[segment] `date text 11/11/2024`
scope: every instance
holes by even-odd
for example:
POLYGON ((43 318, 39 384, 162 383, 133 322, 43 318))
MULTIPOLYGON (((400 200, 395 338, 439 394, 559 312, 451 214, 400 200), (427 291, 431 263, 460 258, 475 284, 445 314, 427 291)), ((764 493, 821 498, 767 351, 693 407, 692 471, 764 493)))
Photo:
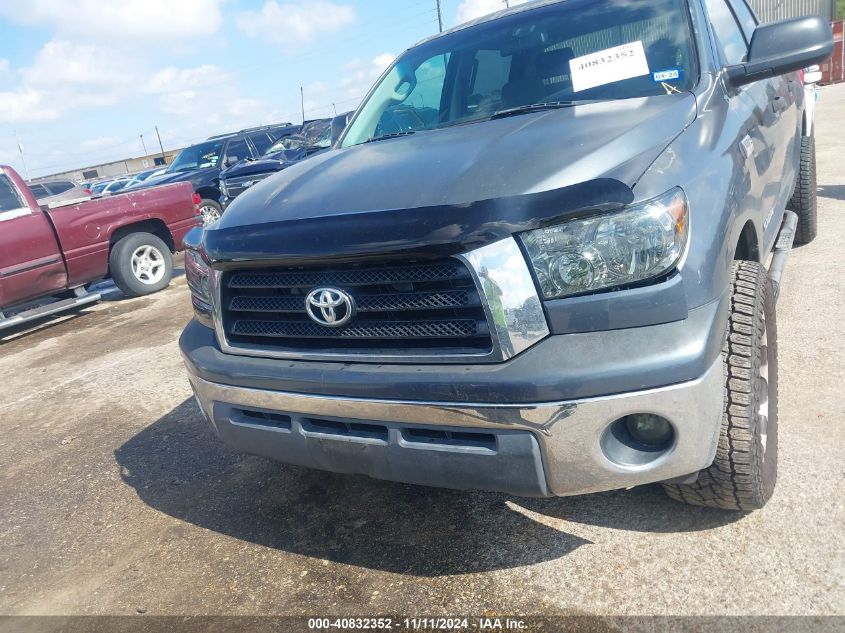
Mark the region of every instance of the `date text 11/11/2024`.
POLYGON ((344 630, 466 630, 470 629, 496 631, 501 630, 522 631, 529 627, 523 619, 490 617, 476 618, 401 618, 397 619, 381 617, 371 618, 356 618, 308 618, 308 629, 316 631, 344 630))

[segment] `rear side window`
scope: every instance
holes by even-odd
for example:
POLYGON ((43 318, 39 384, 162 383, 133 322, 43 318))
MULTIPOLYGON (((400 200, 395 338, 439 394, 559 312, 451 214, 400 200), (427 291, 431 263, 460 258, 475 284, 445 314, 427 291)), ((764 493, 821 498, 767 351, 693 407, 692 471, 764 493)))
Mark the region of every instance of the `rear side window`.
POLYGON ((34 184, 30 185, 30 189, 37 200, 50 196, 51 194, 46 187, 40 184, 34 184))
POLYGON ((0 174, 0 219, 3 219, 2 214, 12 211, 18 211, 22 209, 27 209, 26 205, 23 201, 9 178, 4 174, 0 174))
POLYGON ((745 37, 731 9, 725 0, 705 0, 708 14, 724 63, 732 65, 741 63, 747 59, 748 50, 745 37))
POLYGON ((63 182, 59 181, 59 182, 50 183, 48 186, 49 191, 54 195, 57 195, 68 191, 75 186, 70 182, 63 182))

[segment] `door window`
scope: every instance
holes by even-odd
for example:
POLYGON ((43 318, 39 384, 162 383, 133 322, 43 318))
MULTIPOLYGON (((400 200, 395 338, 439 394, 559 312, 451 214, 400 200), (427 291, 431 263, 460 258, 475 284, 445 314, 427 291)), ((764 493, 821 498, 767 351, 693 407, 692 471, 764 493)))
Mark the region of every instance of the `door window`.
POLYGON ((231 164, 245 159, 251 157, 251 153, 245 139, 241 138, 238 138, 229 143, 227 150, 226 164, 231 164))
POLYGON ((24 215, 28 215, 30 211, 20 196, 16 188, 8 177, 4 174, 0 173, 0 221, 7 220, 24 215))
POLYGON ((264 155, 269 148, 273 143, 275 139, 267 132, 261 132, 250 135, 249 138, 259 155, 264 155))
POLYGON ((746 60, 748 52, 747 42, 731 9, 725 0, 705 0, 710 21, 714 31, 723 61, 726 65, 733 65, 741 63, 746 60))

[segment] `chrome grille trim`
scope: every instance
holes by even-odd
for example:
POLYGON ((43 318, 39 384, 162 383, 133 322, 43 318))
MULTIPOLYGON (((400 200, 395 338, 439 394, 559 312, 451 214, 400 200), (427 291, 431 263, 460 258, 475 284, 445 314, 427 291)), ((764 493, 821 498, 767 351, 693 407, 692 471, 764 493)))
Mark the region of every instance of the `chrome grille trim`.
MULTIPOLYGON (((317 361, 413 364, 452 364, 493 363, 505 361, 531 347, 550 335, 541 301, 524 257, 514 238, 509 238, 455 258, 455 269, 464 274, 467 269, 475 286, 475 292, 462 290, 433 293, 440 296, 431 300, 456 301, 465 299, 451 294, 465 292, 468 305, 480 303, 486 317, 493 348, 488 351, 458 349, 446 351, 436 349, 431 351, 421 350, 370 349, 361 351, 318 351, 273 349, 267 346, 229 342, 223 326, 223 309, 221 297, 222 271, 214 269, 211 281, 214 302, 215 328, 220 349, 225 353, 257 357, 317 361), (485 291, 485 286, 491 289, 498 288, 498 296, 492 300, 496 307, 491 310, 491 302, 485 291)), ((378 295, 379 300, 393 301, 393 294, 378 295)))

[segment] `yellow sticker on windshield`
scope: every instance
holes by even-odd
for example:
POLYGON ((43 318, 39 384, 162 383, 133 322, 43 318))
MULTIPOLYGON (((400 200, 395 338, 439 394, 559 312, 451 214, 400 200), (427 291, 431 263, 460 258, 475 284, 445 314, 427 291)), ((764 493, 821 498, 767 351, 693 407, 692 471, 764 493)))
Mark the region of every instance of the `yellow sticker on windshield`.
POLYGON ((599 86, 651 74, 642 41, 637 41, 576 58, 570 61, 570 71, 574 92, 578 92, 599 86))

